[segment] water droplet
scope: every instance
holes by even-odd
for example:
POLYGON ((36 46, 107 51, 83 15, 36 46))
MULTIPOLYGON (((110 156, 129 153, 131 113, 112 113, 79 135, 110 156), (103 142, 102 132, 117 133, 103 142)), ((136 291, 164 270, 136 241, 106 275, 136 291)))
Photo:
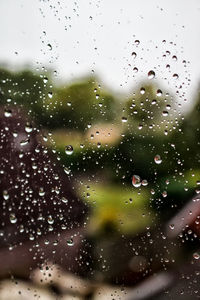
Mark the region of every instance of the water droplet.
POLYGON ((174 61, 177 61, 177 56, 173 55, 172 58, 174 61))
POLYGON ((147 186, 148 185, 148 181, 144 179, 144 181, 143 179, 141 183, 142 185, 143 186, 147 186))
POLYGON ((3 197, 6 201, 7 200, 9 199, 9 195, 7 190, 4 190, 3 193, 3 197))
POLYGON ((152 70, 151 69, 148 73, 148 78, 151 79, 155 78, 155 72, 152 70))
POLYGON ((157 164, 161 164, 162 163, 162 159, 161 159, 160 155, 156 155, 154 158, 154 162, 157 164))
POLYGON ((173 78, 178 79, 179 78, 178 74, 174 73, 176 74, 173 74, 173 78))
POLYGON ((22 146, 26 146, 30 141, 30 139, 28 138, 26 139, 21 141, 20 144, 22 146))
POLYGON ((157 102, 156 98, 155 100, 154 98, 151 103, 153 105, 155 105, 157 102))
POLYGON ((128 122, 127 121, 127 118, 126 117, 122 117, 121 121, 124 123, 128 122))
POLYGON ((67 167, 66 168, 65 166, 64 171, 68 176, 70 174, 71 170, 67 167))
POLYGON ((49 215, 47 220, 50 225, 52 225, 54 222, 54 220, 52 216, 50 215, 49 215))
POLYGON ((132 185, 137 188, 141 186, 141 180, 140 176, 136 175, 133 175, 132 180, 132 185))
POLYGON ((67 145, 65 148, 65 153, 68 155, 72 155, 73 153, 73 149, 72 145, 67 145))
POLYGON ((11 117, 12 115, 12 111, 10 109, 6 109, 4 112, 4 116, 7 117, 11 117))
POLYGON ((74 244, 74 242, 72 238, 68 240, 67 241, 67 245, 69 246, 73 246, 74 244))
POLYGON ((193 258, 197 260, 200 258, 200 254, 196 252, 193 254, 193 258))
POLYGON ((163 191, 162 195, 164 199, 165 198, 167 197, 167 191, 163 191))
POLYGON ((133 59, 134 58, 138 57, 137 56, 136 52, 132 52, 133 59))
POLYGON ((17 219, 14 213, 11 213, 10 216, 10 221, 13 225, 14 224, 17 222, 17 219))
POLYGON ((66 203, 64 204, 68 203, 68 199, 64 197, 61 198, 63 199, 61 199, 63 203, 66 203))
POLYGON ((168 112, 168 111, 164 111, 163 110, 162 115, 166 117, 166 115, 167 117, 169 113, 168 112))
POLYGON ((141 87, 140 92, 140 94, 143 94, 141 95, 145 94, 145 88, 143 87, 141 87))
POLYGON ((48 82, 48 78, 46 77, 45 78, 44 76, 43 81, 45 84, 48 82))
POLYGON ((138 72, 138 68, 136 67, 133 68, 134 73, 137 73, 138 72))
POLYGON ((28 133, 32 132, 33 129, 31 124, 28 122, 27 122, 25 126, 25 131, 28 133))
POLYGON ((162 96, 162 92, 159 88, 156 93, 156 94, 158 97, 162 96))
POLYGON ((53 97, 53 93, 52 92, 48 92, 48 97, 51 98, 53 97))
POLYGON ((39 190, 39 196, 44 196, 45 194, 44 188, 42 186, 39 190))
POLYGON ((49 50, 52 50, 52 46, 49 42, 47 45, 47 46, 49 50))
POLYGON ((135 42, 135 46, 136 44, 137 46, 141 43, 140 42, 139 40, 135 40, 134 44, 135 42))

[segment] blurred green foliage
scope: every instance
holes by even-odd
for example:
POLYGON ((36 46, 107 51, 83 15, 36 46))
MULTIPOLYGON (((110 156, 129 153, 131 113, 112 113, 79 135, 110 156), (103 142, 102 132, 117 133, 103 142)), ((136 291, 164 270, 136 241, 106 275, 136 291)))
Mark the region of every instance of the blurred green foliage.
POLYGON ((52 99, 48 98, 45 103, 48 108, 47 113, 53 116, 49 125, 50 127, 55 128, 65 127, 66 128, 71 128, 82 131, 86 130, 88 125, 93 123, 100 122, 109 122, 114 120, 117 114, 118 107, 117 106, 116 99, 111 94, 100 87, 96 79, 92 77, 84 78, 84 80, 73 83, 71 85, 58 87, 53 90, 53 94, 52 99))
MULTIPOLYGON (((31 115, 39 126, 53 131, 57 149, 60 155, 61 163, 70 169, 72 174, 92 175, 100 173, 102 179, 109 174, 110 182, 110 187, 105 188, 102 184, 95 188, 98 192, 91 194, 96 203, 94 211, 94 218, 98 219, 98 224, 110 218, 115 222, 119 211, 129 220, 128 213, 129 209, 124 209, 125 204, 120 202, 120 191, 116 187, 117 183, 123 189, 125 185, 129 190, 123 198, 128 198, 130 193, 137 194, 134 187, 131 193, 131 178, 135 174, 148 181, 148 193, 143 192, 144 186, 140 189, 144 200, 139 208, 136 204, 135 210, 149 211, 153 210, 168 218, 176 212, 195 192, 200 175, 198 168, 200 160, 200 120, 199 116, 200 110, 200 94, 198 94, 194 107, 184 118, 178 115, 174 97, 167 92, 150 83, 143 83, 126 97, 118 97, 100 85, 97 79, 93 77, 86 77, 70 84, 59 86, 53 83, 51 73, 37 74, 30 71, 11 72, 1 68, 0 73, 0 103, 7 107, 15 105, 20 105, 31 115), (108 145, 99 139, 99 145, 92 142, 92 136, 87 136, 87 132, 92 125, 105 123, 117 127, 121 138, 108 145), (65 155, 65 140, 74 147, 74 153, 70 156, 65 155), (154 160, 155 155, 161 155, 162 164, 156 164, 154 160), (113 212, 112 217, 107 216, 107 210, 113 212), (148 207, 144 206, 146 202, 150 203, 148 207)), ((142 228, 144 224, 138 216, 130 222, 133 230, 140 223, 142 228)), ((130 229, 128 223, 124 222, 124 228, 130 229)), ((132 217, 135 213, 131 209, 132 217)))

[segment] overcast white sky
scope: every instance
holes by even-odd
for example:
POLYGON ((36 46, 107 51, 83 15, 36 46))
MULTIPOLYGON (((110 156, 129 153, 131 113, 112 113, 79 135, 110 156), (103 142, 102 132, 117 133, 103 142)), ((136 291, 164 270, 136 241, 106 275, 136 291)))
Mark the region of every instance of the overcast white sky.
POLYGON ((149 70, 153 69, 160 84, 169 85, 175 93, 177 86, 184 84, 182 90, 189 99, 191 92, 195 91, 200 78, 200 0, 194 0, 89 0, 78 0, 74 1, 68 0, 40 0, 0 0, 0 7, 1 16, 0 25, 0 64, 7 64, 13 68, 27 64, 31 65, 35 69, 44 66, 57 71, 59 78, 72 79, 94 71, 111 88, 118 91, 125 91, 138 82, 141 77, 146 78, 149 70), (178 81, 173 78, 173 73, 178 73, 179 77, 178 81), (191 62, 184 67, 182 61, 184 59, 191 62), (191 78, 191 86, 187 88, 188 78, 191 78), (133 51, 137 52, 137 57, 130 56, 133 51), (134 40, 140 40, 140 45, 135 45, 134 40), (133 67, 138 67, 138 72, 134 74, 133 67), (177 55, 177 62, 172 59, 173 55, 177 55), (166 64, 170 65, 170 70, 166 69, 166 64), (167 50, 170 54, 163 57, 167 50), (167 40, 164 45, 163 40, 167 40))

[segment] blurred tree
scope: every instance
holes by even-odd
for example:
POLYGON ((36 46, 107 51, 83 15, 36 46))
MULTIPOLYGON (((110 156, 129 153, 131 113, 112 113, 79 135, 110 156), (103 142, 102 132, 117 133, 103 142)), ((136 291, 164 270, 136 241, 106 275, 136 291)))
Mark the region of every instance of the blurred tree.
POLYGON ((0 104, 9 106, 10 105, 19 105, 25 107, 29 114, 31 114, 38 122, 38 124, 44 125, 48 125, 48 121, 45 114, 45 108, 43 105, 44 100, 47 96, 47 93, 50 88, 50 81, 52 81, 47 78, 51 76, 49 75, 43 74, 37 75, 32 72, 28 70, 25 70, 17 72, 12 72, 8 70, 4 69, 0 69, 0 92, 1 100, 0 104))
POLYGON ((133 132, 138 134, 142 132, 146 134, 154 132, 155 133, 163 133, 165 129, 171 128, 174 120, 174 112, 175 104, 172 100, 171 96, 166 92, 157 88, 155 85, 145 82, 132 93, 132 96, 128 100, 125 105, 124 112, 127 118, 127 127, 130 132, 133 132))
POLYGON ((51 117, 51 122, 50 126, 55 128, 60 127, 65 127, 77 129, 83 131, 90 124, 101 122, 106 122, 114 120, 118 110, 117 105, 115 98, 111 94, 100 87, 96 79, 92 77, 93 78, 86 78, 81 81, 74 83, 65 87, 57 87, 53 92, 52 99, 51 96, 46 101, 46 105, 48 112, 51 117))

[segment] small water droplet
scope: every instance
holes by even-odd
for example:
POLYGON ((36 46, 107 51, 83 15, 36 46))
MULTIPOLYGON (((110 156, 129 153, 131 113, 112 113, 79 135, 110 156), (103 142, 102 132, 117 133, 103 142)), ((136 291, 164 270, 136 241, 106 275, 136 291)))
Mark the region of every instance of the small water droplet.
POLYGON ((44 188, 42 186, 39 190, 39 196, 44 196, 45 194, 44 188))
POLYGON ((52 46, 49 42, 47 45, 47 46, 49 50, 52 50, 52 46))
POLYGON ((9 195, 7 190, 4 190, 3 193, 3 197, 6 201, 7 200, 9 199, 9 195))
POLYGON ((68 155, 72 155, 73 153, 73 149, 72 145, 67 145, 65 148, 65 153, 68 155))
POLYGON ((158 97, 162 96, 162 92, 159 88, 156 93, 156 94, 158 97))
POLYGON ((177 61, 177 56, 173 55, 172 58, 174 61, 177 61))
POLYGON ((138 57, 137 56, 136 52, 132 52, 133 59, 134 58, 138 57))
POLYGON ((11 117, 12 115, 12 111, 9 109, 5 109, 4 114, 5 117, 11 117))
POLYGON ((33 129, 31 124, 28 122, 27 122, 25 126, 25 131, 28 133, 32 132, 33 129))
POLYGON ((69 175, 71 171, 68 167, 64 167, 64 172, 68 175, 69 175))
POLYGON ((135 40, 134 44, 135 42, 135 46, 136 44, 137 46, 141 43, 140 42, 139 40, 135 40))
POLYGON ((136 175, 133 175, 132 180, 132 185, 137 188, 141 186, 141 180, 140 176, 136 175))
POLYGON ((173 78, 178 79, 179 78, 178 74, 174 73, 176 74, 173 74, 173 78))
POLYGON ((200 258, 200 254, 196 252, 193 254, 193 258, 197 260, 200 258))
POLYGON ((157 102, 156 98, 155 100, 154 98, 151 103, 153 105, 155 105, 157 102))
POLYGON ((162 115, 166 117, 166 115, 167 117, 169 113, 168 112, 168 111, 164 111, 163 110, 162 115))
POLYGON ((162 163, 162 159, 161 159, 160 155, 156 155, 154 158, 154 162, 157 164, 161 164, 162 163))
POLYGON ((64 204, 68 203, 68 199, 64 197, 61 198, 63 199, 61 199, 63 203, 66 203, 64 204))
POLYGON ((141 183, 142 185, 143 186, 147 186, 148 185, 148 181, 144 179, 144 181, 143 179, 141 183))
POLYGON ((48 97, 51 98, 53 97, 53 93, 52 92, 48 92, 48 97))
POLYGON ((52 216, 50 215, 49 215, 47 220, 50 225, 52 225, 54 222, 54 220, 52 216))
POLYGON ((138 72, 138 68, 136 67, 133 68, 134 73, 137 73, 138 72))
POLYGON ((17 222, 17 219, 14 213, 11 213, 10 216, 10 221, 13 225, 14 224, 17 222))
POLYGON ((124 123, 128 122, 127 121, 127 118, 126 117, 122 117, 121 121, 124 123))
POLYGON ((148 73, 148 79, 152 79, 155 78, 155 72, 152 70, 151 69, 148 73))
POLYGON ((72 238, 68 240, 67 241, 67 245, 69 246, 73 246, 74 244, 74 242, 72 238))
POLYGON ((169 104, 167 104, 166 107, 167 110, 170 110, 171 109, 171 105, 169 104))
POLYGON ((48 78, 46 77, 45 78, 44 76, 43 81, 45 84, 48 82, 48 78))
POLYGON ((167 197, 167 191, 163 191, 162 195, 164 199, 165 198, 167 197))
POLYGON ((22 146, 26 146, 30 141, 30 139, 28 138, 26 139, 21 141, 20 144, 22 146))

